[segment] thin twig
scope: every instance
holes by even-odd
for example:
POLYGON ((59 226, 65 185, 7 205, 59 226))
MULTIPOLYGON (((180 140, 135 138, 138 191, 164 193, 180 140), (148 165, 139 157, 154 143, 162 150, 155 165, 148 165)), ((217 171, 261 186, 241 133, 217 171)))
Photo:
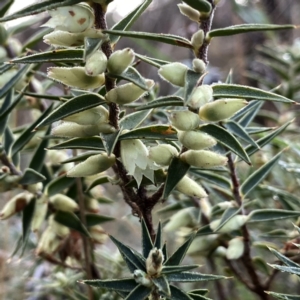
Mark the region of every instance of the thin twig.
MULTIPOLYGON (((0 160, 4 166, 7 166, 9 168, 10 172, 12 175, 16 175, 21 176, 22 174, 22 172, 17 169, 15 165, 11 162, 7 155, 6 151, 3 148, 0 154, 0 160)), ((1 145, 0 143, 0 147, 4 147, 1 145)))

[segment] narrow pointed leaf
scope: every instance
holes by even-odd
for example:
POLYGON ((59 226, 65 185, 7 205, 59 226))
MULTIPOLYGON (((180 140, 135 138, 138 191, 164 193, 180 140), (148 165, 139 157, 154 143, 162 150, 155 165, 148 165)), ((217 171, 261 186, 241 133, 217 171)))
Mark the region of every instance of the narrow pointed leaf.
MULTIPOLYGON (((253 108, 252 110, 247 112, 244 116, 241 117, 238 123, 239 124, 243 127, 247 127, 251 122, 257 115, 261 108, 264 104, 266 102, 262 101, 257 102, 259 103, 255 103, 258 105, 253 106, 253 108)), ((252 102, 251 100, 250 104, 252 102)), ((255 102, 257 101, 252 101, 255 102)))
POLYGON ((167 261, 168 259, 168 254, 167 249, 166 242, 165 242, 162 248, 162 252, 164 256, 164 261, 167 261))
POLYGON ((238 24, 240 25, 235 25, 218 29, 211 30, 208 34, 210 38, 222 36, 229 36, 244 33, 262 31, 264 32, 269 31, 288 29, 294 29, 297 27, 294 25, 288 24, 284 25, 264 24, 238 24))
POLYGON ((95 187, 101 184, 108 183, 110 182, 110 177, 105 175, 106 176, 101 176, 95 179, 88 187, 85 192, 87 192, 94 188, 95 187))
POLYGON ((83 280, 82 283, 98 288, 104 288, 110 290, 115 290, 127 292, 130 292, 136 288, 137 284, 135 280, 131 278, 126 279, 106 280, 83 280))
POLYGON ((216 84, 212 85, 213 90, 213 94, 215 98, 235 98, 252 99, 259 100, 274 101, 288 103, 295 103, 295 102, 283 96, 270 92, 265 91, 260 89, 241 85, 231 84, 216 84))
POLYGON ((159 68, 164 65, 171 63, 168 61, 166 61, 150 57, 135 53, 135 56, 139 58, 141 60, 145 62, 158 68, 159 68))
POLYGON ((152 126, 142 127, 131 131, 127 133, 120 135, 119 140, 130 139, 137 139, 158 140, 177 140, 177 135, 175 130, 169 126, 165 125, 154 125, 152 126))
POLYGON ((223 279, 227 279, 228 277, 217 275, 203 274, 195 272, 181 272, 183 273, 168 274, 167 277, 168 281, 175 282, 190 282, 209 281, 223 279))
POLYGON ((24 244, 26 239, 28 239, 28 235, 29 237, 31 223, 34 213, 36 201, 36 199, 34 198, 27 204, 22 213, 22 236, 23 244, 24 244))
POLYGON ((210 3, 208 1, 204 0, 183 0, 183 2, 184 2, 196 10, 200 11, 202 13, 208 13, 210 12, 212 8, 210 3))
POLYGON ((144 258, 147 258, 149 254, 149 252, 153 249, 153 245, 151 237, 144 219, 142 218, 141 222, 142 230, 142 250, 144 258))
POLYGON ((101 134, 102 140, 103 140, 103 144, 108 155, 109 157, 113 152, 115 147, 118 141, 118 139, 122 131, 122 129, 120 130, 118 130, 113 133, 109 134, 101 134))
POLYGON ((12 69, 14 66, 13 65, 1 63, 0 66, 0 75, 1 75, 10 69, 12 69))
POLYGON ((74 98, 70 100, 69 100, 58 107, 54 110, 45 118, 37 125, 37 128, 47 125, 51 124, 56 121, 63 119, 66 117, 74 114, 106 103, 100 95, 96 94, 86 94, 74 98))
POLYGON ((85 61, 94 53, 99 49, 103 42, 103 39, 99 38, 91 38, 85 37, 84 42, 85 44, 84 49, 84 53, 82 53, 82 59, 85 61))
POLYGON ((83 62, 83 50, 79 49, 61 49, 57 50, 53 50, 48 52, 44 52, 30 55, 10 60, 9 62, 15 64, 30 64, 37 63, 64 62, 70 62, 68 61, 76 62, 80 63, 83 62))
POLYGON ((188 292, 191 293, 195 295, 200 295, 204 296, 210 291, 207 289, 194 289, 196 290, 192 290, 188 292))
POLYGON ((86 225, 87 227, 94 226, 101 224, 105 222, 107 222, 115 220, 115 218, 109 217, 104 215, 94 214, 93 214, 89 213, 91 214, 86 214, 86 225))
POLYGON ((195 176, 204 180, 207 181, 211 182, 217 185, 227 189, 231 189, 231 182, 227 177, 217 174, 217 172, 213 171, 202 170, 194 168, 192 168, 188 171, 191 173, 195 176))
POLYGON ((85 160, 91 156, 94 155, 100 154, 102 152, 98 151, 87 151, 89 152, 85 152, 76 156, 72 156, 72 157, 63 161, 58 162, 61 164, 66 164, 72 162, 80 162, 85 160))
POLYGON ((147 271, 146 270, 145 262, 141 261, 140 257, 136 255, 132 249, 120 242, 116 239, 114 237, 110 236, 110 237, 113 242, 118 248, 122 256, 130 270, 132 272, 137 269, 139 269, 143 271, 147 271), (135 268, 135 269, 132 270, 132 264, 135 268), (130 261, 130 265, 126 262, 130 261))
POLYGON ((175 252, 170 256, 164 265, 167 266, 176 266, 180 264, 184 258, 190 246, 196 235, 197 234, 193 233, 175 252))
POLYGON ((47 10, 55 9, 55 8, 63 6, 67 6, 77 4, 81 2, 81 0, 70 0, 58 1, 48 0, 40 3, 37 3, 30 6, 28 6, 21 10, 11 15, 1 18, 0 21, 1 22, 12 20, 26 16, 32 15, 43 12, 47 10))
POLYGON ((126 130, 131 130, 135 128, 141 124, 147 117, 151 112, 151 110, 146 110, 148 111, 135 112, 127 115, 123 117, 120 121, 120 128, 124 129, 122 130, 128 129, 126 130))
POLYGON ((63 176, 57 177, 52 180, 46 187, 45 190, 45 194, 46 194, 50 197, 60 192, 69 187, 75 183, 75 178, 67 177, 64 174, 63 176))
POLYGON ((167 278, 164 276, 160 276, 156 278, 151 279, 156 287, 158 288, 159 292, 161 292, 165 295, 170 296, 171 294, 170 287, 167 278))
MULTIPOLYGON (((20 101, 21 99, 22 101, 23 96, 24 95, 20 94, 16 96, 10 104, 11 105, 7 106, 4 110, 4 106, 3 108, 3 112, 1 109, 0 118, 3 118, 8 117, 8 116, 18 104, 20 101)), ((9 90, 12 91, 12 90, 13 89, 9 90)), ((7 102, 6 103, 7 105, 7 102)))
POLYGON ((266 177, 278 161, 282 153, 282 151, 276 155, 268 162, 261 167, 250 175, 243 183, 240 188, 240 191, 243 196, 244 197, 259 184, 260 184, 262 180, 266 177))
POLYGON ((134 109, 138 111, 143 110, 147 110, 151 108, 163 107, 174 106, 184 106, 184 103, 182 98, 177 96, 164 96, 166 97, 161 97, 154 100, 144 105, 142 105, 138 106, 134 109))
POLYGON ((295 218, 300 216, 300 211, 283 210, 279 209, 258 209, 253 211, 249 214, 249 218, 247 222, 247 223, 251 223, 269 221, 274 221, 282 219, 293 218, 295 218))
POLYGON ((152 289, 148 287, 142 285, 138 285, 135 289, 131 291, 131 293, 124 299, 127 300, 136 300, 138 299, 143 300, 147 298, 150 294, 152 291, 152 289))
POLYGON ((35 134, 35 132, 33 132, 34 128, 51 112, 53 105, 50 105, 37 120, 36 120, 29 126, 27 128, 16 140, 12 146, 12 150, 11 151, 13 156, 17 153, 22 150, 25 145, 30 141, 35 134))
POLYGON ((162 272, 162 274, 166 274, 179 273, 192 270, 199 267, 199 265, 182 265, 180 266, 164 266, 162 272))
POLYGON ((22 46, 22 52, 25 51, 27 50, 25 49, 33 49, 36 44, 38 44, 46 34, 48 34, 54 30, 51 28, 43 28, 39 30, 38 30, 33 34, 26 39, 22 46))
POLYGON ((190 165, 184 162, 179 158, 177 157, 173 157, 173 158, 168 169, 167 179, 166 180, 163 195, 163 199, 166 199, 170 194, 176 186, 178 183, 185 175, 188 171, 190 167, 190 165))
POLYGON ((208 134, 214 137, 220 143, 237 155, 246 162, 246 163, 251 164, 250 158, 244 148, 234 136, 225 129, 215 124, 208 124, 200 127, 200 131, 206 132, 208 134))
POLYGON ((12 88, 6 95, 6 96, 3 101, 0 110, 0 136, 2 136, 5 130, 7 123, 9 114, 3 115, 2 117, 3 112, 8 109, 11 105, 13 100, 14 95, 14 91, 12 88))
POLYGON ((231 207, 230 207, 226 209, 222 215, 220 222, 216 229, 213 230, 216 232, 217 232, 231 219, 241 211, 241 208, 231 207))
POLYGON ((89 137, 85 138, 74 138, 58 144, 49 148, 50 150, 53 149, 77 149, 96 150, 104 150, 104 146, 101 138, 99 137, 89 137))
POLYGON ((281 261, 287 266, 300 268, 300 265, 291 260, 284 255, 274 249, 270 248, 268 249, 281 261))
POLYGON ((6 127, 4 132, 3 143, 4 150, 5 150, 7 154, 10 154, 11 147, 14 141, 14 136, 9 127, 6 127))
POLYGON ((244 107, 231 117, 231 120, 237 121, 238 120, 245 115, 249 114, 247 113, 253 113, 254 115, 253 111, 256 111, 258 106, 260 109, 261 105, 265 102, 257 100, 252 100, 254 101, 251 101, 244 107))
POLYGON ((287 294, 284 294, 272 292, 265 292, 269 295, 270 295, 275 298, 281 300, 300 300, 300 296, 287 294))
POLYGON ((188 101, 194 89, 197 85, 198 82, 202 75, 192 70, 188 69, 185 78, 184 95, 184 99, 185 103, 188 101))
POLYGON ((2 18, 6 13, 14 2, 14 0, 7 0, 7 2, 1 7, 0 12, 0 17, 2 18))
POLYGON ((161 249, 162 245, 162 226, 160 221, 159 220, 157 231, 155 240, 154 245, 154 247, 158 248, 156 249, 161 249))
POLYGON ((29 185, 44 181, 46 179, 43 175, 36 171, 32 169, 28 168, 26 168, 24 173, 20 181, 19 180, 19 184, 24 185, 29 185))
POLYGON ((194 300, 213 300, 210 298, 208 298, 204 296, 196 294, 190 293, 187 294, 194 300))
POLYGON ((291 274, 294 274, 300 276, 300 267, 283 266, 279 265, 269 264, 272 268, 279 270, 282 272, 287 272, 291 274))
POLYGON ((249 132, 245 131, 243 127, 237 123, 233 121, 227 121, 225 125, 227 129, 238 137, 251 145, 256 148, 259 149, 259 147, 257 144, 248 133, 249 132))
POLYGON ((183 47, 189 48, 193 48, 193 47, 188 39, 179 36, 168 34, 160 34, 156 33, 140 32, 130 31, 108 30, 104 30, 101 32, 117 36, 133 38, 155 41, 173 45, 183 47))
MULTIPOLYGON (((111 28, 114 30, 128 30, 139 17, 148 7, 152 2, 152 0, 145 0, 142 4, 137 7, 123 19, 117 23, 111 28)), ((113 44, 117 43, 117 42, 120 38, 120 36, 117 36, 113 35, 109 37, 111 38, 110 39, 113 44)))
POLYGON ((74 213, 70 212, 60 211, 58 211, 55 213, 54 220, 61 224, 79 232, 84 235, 88 237, 90 237, 90 235, 87 229, 83 224, 81 221, 74 213))
POLYGON ((168 297, 168 299, 177 300, 192 300, 192 298, 182 290, 175 286, 171 285, 170 284, 171 296, 172 297, 168 297))
POLYGON ((197 235, 196 236, 206 235, 215 234, 215 233, 211 228, 209 224, 207 225, 206 225, 202 227, 197 231, 197 235))
POLYGON ((135 68, 131 67, 130 67, 123 73, 118 75, 114 74, 111 76, 121 80, 123 80, 131 82, 138 86, 142 89, 146 91, 150 90, 149 89, 144 78, 142 76, 135 68))

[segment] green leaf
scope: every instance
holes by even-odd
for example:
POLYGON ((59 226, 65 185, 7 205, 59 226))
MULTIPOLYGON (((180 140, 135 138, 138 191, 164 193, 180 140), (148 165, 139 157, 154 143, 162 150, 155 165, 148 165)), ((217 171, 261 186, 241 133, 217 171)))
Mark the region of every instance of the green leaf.
POLYGON ((62 149, 77 149, 96 150, 104 150, 104 146, 101 138, 99 137, 89 137, 85 138, 75 138, 62 142, 51 147, 48 149, 57 149, 55 150, 62 149))
POLYGON ((134 270, 138 269, 146 272, 146 269, 145 262, 141 261, 140 257, 129 247, 120 242, 116 239, 114 237, 110 236, 110 237, 113 242, 118 248, 129 269, 132 272, 134 272, 134 270))
POLYGON ((102 215, 96 214, 86 214, 86 226, 88 227, 93 226, 107 222, 115 220, 115 218, 110 217, 102 215))
POLYGON ((189 292, 188 295, 194 300, 213 300, 204 296, 192 293, 189 292))
POLYGON ((0 66, 0 75, 1 75, 10 69, 14 68, 15 66, 13 65, 1 63, 0 66))
POLYGON ((99 184, 109 183, 110 181, 109 182, 110 177, 105 175, 106 176, 101 176, 97 178, 93 181, 92 182, 88 187, 85 192, 87 192, 94 188, 96 186, 101 185, 99 184))
POLYGON ((168 171, 163 194, 163 199, 166 199, 170 194, 176 186, 178 183, 185 175, 188 171, 190 167, 190 165, 184 162, 179 158, 177 157, 173 157, 173 158, 168 169, 168 171))
POLYGON ((14 90, 12 88, 7 94, 2 103, 2 105, 0 109, 0 136, 2 136, 5 130, 7 123, 9 114, 2 116, 3 112, 4 112, 11 106, 13 99, 14 94, 14 90))
POLYGON ((204 132, 210 135, 216 139, 220 143, 237 155, 247 163, 251 165, 251 162, 244 148, 234 136, 225 129, 215 124, 206 124, 208 125, 203 125, 199 127, 199 130, 204 132))
POLYGON ((215 98, 233 98, 254 99, 259 100, 274 101, 288 103, 295 103, 295 102, 283 96, 270 92, 264 91, 260 89, 241 85, 231 84, 216 84, 212 85, 213 90, 213 94, 215 98))
POLYGON ((248 143, 254 147, 257 147, 255 148, 260 149, 256 142, 252 139, 250 135, 244 129, 241 125, 233 121, 227 121, 225 124, 226 128, 231 132, 237 136, 241 139, 248 143))
POLYGON ((134 300, 138 299, 143 300, 147 298, 150 294, 152 291, 153 290, 149 287, 144 286, 140 284, 136 288, 131 291, 129 295, 124 299, 127 300, 134 300))
POLYGON ((208 38, 218 37, 223 36, 230 36, 243 33, 262 31, 264 32, 266 31, 270 31, 288 29, 294 29, 297 27, 296 26, 289 24, 284 25, 266 24, 238 24, 240 25, 235 25, 218 29, 215 29, 208 32, 208 38))
POLYGON ((9 154, 11 149, 11 147, 14 141, 14 136, 9 127, 6 127, 4 132, 3 143, 4 150, 5 150, 7 154, 9 154))
POLYGON ((135 128, 141 124, 148 116, 151 112, 151 110, 146 110, 148 111, 135 112, 125 116, 120 120, 120 122, 119 126, 124 130, 131 130, 135 128))
POLYGON ((144 105, 142 105, 138 106, 134 109, 138 111, 143 110, 147 110, 153 108, 161 107, 176 106, 184 106, 184 103, 182 98, 177 96, 164 96, 166 97, 161 97, 154 100, 144 105))
POLYGON ((160 221, 159 221, 156 235, 155 239, 154 246, 155 247, 158 249, 161 249, 162 241, 162 226, 160 221))
POLYGON ((12 20, 26 16, 28 16, 36 14, 49 10, 57 8, 57 7, 66 6, 77 4, 81 2, 81 0, 70 0, 58 1, 49 0, 29 6, 28 6, 21 10, 11 15, 1 18, 0 21, 1 22, 12 20))
POLYGON ((34 197, 26 206, 23 211, 22 214, 22 238, 23 244, 25 243, 29 236, 31 223, 34 213, 35 208, 36 200, 34 197))
POLYGON ((253 211, 249 214, 249 218, 247 222, 248 223, 262 222, 269 221, 274 221, 282 219, 292 218, 299 217, 300 215, 300 211, 283 210, 279 209, 258 209, 253 211))
POLYGON ((122 291, 126 292, 130 292, 136 288, 137 284, 135 280, 136 279, 129 278, 125 278, 127 279, 106 280, 87 280, 79 281, 90 286, 92 286, 98 288, 104 288, 110 290, 122 291))
POLYGON ((197 85, 198 82, 202 76, 202 75, 190 69, 188 69, 185 77, 184 96, 184 100, 186 104, 187 102, 192 94, 192 93, 197 85))
POLYGON ((45 180, 47 178, 43 176, 43 175, 36 171, 32 169, 28 168, 26 168, 24 173, 20 181, 19 180, 19 184, 24 185, 29 185, 37 183, 45 180))
POLYGON ((291 260, 284 255, 274 249, 270 248, 268 249, 281 261, 287 266, 300 268, 300 265, 291 260))
POLYGON ((184 272, 180 273, 170 274, 166 275, 168 280, 172 282, 190 282, 209 281, 222 279, 226 279, 228 278, 224 276, 216 275, 204 274, 196 272, 184 272))
POLYGON ((240 192, 243 196, 244 197, 252 190, 268 175, 271 170, 279 160, 280 156, 284 150, 283 150, 273 157, 272 159, 257 170, 255 171, 249 176, 247 178, 240 187, 240 192))
POLYGON ((100 154, 102 152, 98 151, 87 151, 89 152, 85 152, 80 154, 76 156, 72 156, 72 157, 63 161, 58 162, 61 164, 66 164, 72 162, 80 162, 85 160, 91 156, 94 155, 100 154))
POLYGON ((102 138, 105 149, 109 157, 113 152, 115 147, 118 141, 118 139, 122 131, 122 129, 121 129, 109 134, 101 134, 101 138, 102 138))
POLYGON ((40 30, 37 30, 36 32, 29 36, 29 38, 23 43, 22 48, 22 52, 24 51, 25 53, 26 49, 33 49, 34 46, 41 41, 44 36, 49 33, 53 31, 53 29, 51 28, 44 28, 40 30))
POLYGON ((271 267, 281 271, 282 272, 287 272, 291 274, 294 274, 300 276, 300 267, 296 267, 284 266, 279 265, 269 264, 271 267))
POLYGON ((213 234, 215 233, 211 228, 209 224, 207 225, 206 225, 200 228, 197 232, 196 236, 207 235, 213 234))
POLYGON ((6 13, 14 2, 14 0, 9 0, 1 7, 0 12, 0 17, 2 18, 6 13))
POLYGON ((51 111, 53 107, 53 105, 50 105, 40 116, 39 118, 34 121, 31 125, 27 127, 25 131, 23 131, 21 135, 17 138, 15 142, 13 143, 11 151, 12 154, 11 155, 13 156, 23 149, 23 148, 32 138, 35 134, 37 132, 33 132, 34 128, 36 128, 37 124, 39 124, 51 111))
POLYGON ((154 284, 158 289, 161 292, 165 295, 170 296, 171 294, 170 287, 167 278, 164 276, 160 276, 156 278, 153 278, 152 280, 154 284))
POLYGON ((150 90, 149 89, 144 78, 142 76, 135 68, 131 67, 129 67, 126 71, 121 74, 112 74, 111 76, 120 80, 123 80, 131 82, 138 86, 142 89, 146 91, 150 90))
MULTIPOLYGON (((12 111, 18 104, 23 97, 23 96, 24 95, 20 94, 13 98, 15 99, 9 104, 11 105, 6 106, 8 104, 8 100, 7 102, 5 101, 5 108, 3 105, 3 111, 1 108, 0 119, 8 117, 8 116, 12 111)), ((13 89, 12 88, 9 92, 13 91, 13 89)), ((4 106, 4 103, 3 104, 4 106)))
POLYGON ((256 112, 257 108, 259 111, 260 107, 265 103, 263 101, 255 100, 252 101, 248 103, 248 104, 231 117, 231 120, 237 121, 238 120, 245 115, 246 115, 249 113, 253 114, 255 117, 256 113, 254 115, 253 111, 256 112))
POLYGON ((63 225, 79 232, 84 235, 88 237, 90 237, 90 235, 87 229, 82 223, 81 221, 74 213, 70 212, 60 211, 58 211, 55 213, 54 220, 63 225))
POLYGON ((204 296, 210 291, 206 289, 196 289, 194 290, 190 290, 189 293, 196 295, 200 295, 204 296))
POLYGON ((267 294, 272 296, 277 299, 284 300, 300 300, 300 296, 287 294, 283 294, 272 292, 266 291, 267 294))
MULTIPOLYGON (((145 0, 142 4, 137 7, 123 19, 121 20, 112 27, 113 30, 128 30, 132 25, 147 8, 152 2, 152 0, 145 0)), ((116 44, 117 42, 120 38, 120 36, 119 36, 112 35, 109 37, 112 44, 116 44)))
POLYGON ((196 235, 194 232, 174 253, 170 256, 164 265, 165 266, 177 266, 181 263, 184 258, 186 254, 188 249, 190 246, 196 235))
POLYGON ((85 43, 84 48, 84 52, 82 56, 83 60, 85 61, 93 54, 98 50, 104 41, 100 38, 93 38, 85 37, 84 42, 85 43))
POLYGON ((168 34, 161 34, 153 33, 141 32, 129 31, 109 30, 104 30, 101 32, 106 33, 107 33, 111 35, 134 38, 140 39, 149 40, 160 42, 177 46, 189 48, 193 48, 193 47, 188 39, 179 36, 168 34))
POLYGON ((158 68, 159 68, 164 65, 167 64, 171 63, 170 62, 146 56, 136 53, 135 52, 135 56, 141 60, 145 62, 158 68))
POLYGON ((176 131, 169 126, 165 125, 151 125, 153 126, 142 127, 120 135, 119 140, 132 139, 138 139, 157 140, 177 140, 177 136, 176 131))
POLYGON ((45 188, 45 194, 49 196, 50 197, 58 193, 69 187, 75 183, 75 178, 66 177, 64 174, 63 176, 57 177, 52 180, 45 188))
POLYGON ((24 67, 20 68, 16 74, 0 89, 0 99, 4 97, 17 83, 32 67, 33 66, 22 66, 24 67))
POLYGON ((251 110, 250 110, 241 118, 240 119, 238 123, 242 126, 246 128, 257 115, 261 108, 264 104, 266 102, 262 101, 251 101, 250 104, 253 102, 257 105, 255 105, 253 106, 251 110))
POLYGON ((212 8, 210 3, 208 1, 204 0, 181 0, 184 2, 196 10, 197 10, 202 13, 210 13, 212 8))
POLYGON ((153 245, 151 237, 144 219, 143 217, 141 221, 142 231, 142 252, 144 257, 147 258, 150 252, 153 248, 153 245))
POLYGON ((182 290, 177 287, 176 287, 172 285, 170 285, 171 295, 172 296, 167 298, 169 299, 176 300, 192 300, 192 298, 182 290))
POLYGON ((87 94, 76 97, 70 100, 69 100, 58 107, 38 124, 36 128, 51 124, 56 121, 66 118, 66 117, 92 108, 106 103, 103 98, 99 95, 90 93, 91 94, 87 94))
POLYGON ((199 265, 195 265, 197 264, 193 265, 189 265, 173 266, 164 266, 162 270, 162 274, 166 274, 179 273, 186 271, 188 271, 199 267, 199 265))
MULTIPOLYGON (((256 141, 256 142, 259 146, 261 148, 266 145, 276 137, 282 133, 294 120, 291 120, 270 133, 256 141)), ((250 145, 248 146, 247 146, 245 150, 247 151, 248 155, 251 155, 258 151, 258 149, 250 145)))
POLYGON ((72 61, 73 62, 82 63, 83 61, 83 50, 79 49, 60 49, 56 50, 53 50, 48 52, 44 52, 30 55, 19 58, 16 58, 9 61, 9 63, 16 64, 26 64, 41 63, 60 62, 60 63, 64 62, 68 62, 72 61))
MULTIPOLYGON (((29 165, 29 168, 36 170, 37 172, 41 172, 45 159, 47 151, 44 149, 48 147, 48 143, 50 141, 47 139, 45 139, 41 141, 41 142, 34 153, 32 157, 31 161, 29 165)), ((50 125, 45 134, 46 135, 50 134, 51 128, 51 126, 50 125)))

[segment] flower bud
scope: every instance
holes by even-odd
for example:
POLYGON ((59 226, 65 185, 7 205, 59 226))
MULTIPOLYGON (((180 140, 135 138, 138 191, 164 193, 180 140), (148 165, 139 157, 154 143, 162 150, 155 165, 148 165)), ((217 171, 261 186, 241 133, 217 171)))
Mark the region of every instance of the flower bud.
POLYGON ((216 256, 220 257, 225 258, 227 253, 227 248, 224 247, 224 246, 220 246, 216 248, 216 250, 211 254, 214 256, 216 256))
POLYGON ((220 99, 206 104, 200 108, 199 115, 202 120, 215 122, 220 121, 227 119, 231 117, 241 109, 249 103, 243 99, 220 99))
POLYGON ((101 153, 101 154, 90 156, 89 158, 82 162, 76 165, 72 169, 67 172, 67 176, 70 177, 83 177, 97 174, 102 172, 106 170, 112 166, 115 163, 116 159, 114 153, 109 156, 105 153, 101 153))
POLYGON ((74 122, 80 125, 94 125, 98 123, 104 123, 108 122, 109 113, 107 109, 103 106, 98 106, 93 108, 92 108, 69 116, 63 119, 66 121, 73 122, 74 122))
POLYGON ((190 165, 200 168, 211 168, 225 165, 227 162, 227 157, 208 150, 189 150, 185 152, 180 156, 181 159, 190 165))
POLYGON ((182 144, 184 146, 189 149, 196 150, 200 150, 214 146, 217 142, 214 138, 207 134, 203 132, 195 131, 177 131, 178 139, 182 144))
POLYGON ((187 66, 183 64, 178 62, 174 62, 174 63, 167 64, 160 67, 158 74, 165 80, 169 82, 174 85, 183 87, 185 84, 185 78, 187 70, 187 66))
POLYGON ((100 225, 96 225, 96 226, 89 227, 89 232, 94 243, 100 244, 104 244, 106 241, 108 237, 108 236, 105 231, 100 225))
POLYGON ((35 207, 33 218, 31 224, 31 228, 33 232, 37 232, 40 228, 46 216, 48 208, 48 198, 46 195, 42 195, 36 202, 35 207))
POLYGON ((50 67, 47 74, 49 78, 51 78, 59 82, 69 86, 81 89, 92 89, 97 88, 101 86, 105 83, 105 78, 104 73, 96 76, 90 76, 86 75, 84 67, 74 67, 70 68, 64 67, 50 67))
POLYGON ((43 39, 44 43, 58 47, 76 47, 84 45, 84 40, 85 36, 84 33, 71 33, 63 31, 58 30, 50 33, 44 36, 43 39))
MULTIPOLYGON (((128 83, 120 86, 118 86, 109 91, 105 96, 105 98, 108 102, 112 102, 123 105, 126 104, 130 103, 139 99, 140 97, 144 96, 147 92, 139 87, 132 83, 128 83)), ((146 80, 146 83, 149 89, 154 85, 154 81, 152 80, 146 80)))
MULTIPOLYGON (((248 219, 248 216, 242 215, 237 215, 233 217, 225 224, 225 225, 218 230, 218 232, 223 233, 229 233, 233 231, 238 230, 245 224, 248 219)), ((210 223, 210 228, 213 230, 217 229, 217 228, 219 225, 221 220, 219 219, 210 223)))
POLYGON ((147 274, 151 276, 159 276, 161 272, 163 266, 164 256, 161 249, 157 249, 155 246, 150 252, 147 258, 146 263, 147 274))
POLYGON ((173 146, 166 144, 161 144, 150 148, 149 151, 149 158, 155 162, 157 164, 163 166, 168 166, 170 163, 173 157, 178 155, 178 153, 177 149, 173 146))
POLYGON ((30 193, 26 191, 27 192, 23 192, 15 196, 10 200, 7 202, 3 208, 0 213, 0 220, 8 219, 8 218, 17 213, 23 210, 32 199, 34 198, 33 194, 30 193))
POLYGON ((218 234, 210 234, 212 235, 202 236, 196 237, 191 244, 187 252, 187 254, 192 255, 194 254, 199 255, 205 255, 217 246, 218 244, 217 237, 218 239, 218 234))
POLYGON ((28 185, 27 187, 27 191, 33 194, 38 194, 42 192, 43 188, 43 183, 41 182, 37 182, 39 183, 28 185))
POLYGON ((163 227, 166 232, 173 231, 181 227, 193 227, 197 225, 197 216, 199 213, 199 209, 194 207, 189 207, 182 209, 174 214, 170 219, 168 223, 163 227))
POLYGON ((100 50, 98 50, 90 56, 87 60, 85 66, 85 71, 87 75, 92 76, 96 76, 100 74, 105 72, 107 65, 107 58, 105 54, 100 50))
POLYGON ((94 198, 87 198, 86 200, 86 204, 85 206, 86 210, 92 213, 99 213, 100 209, 99 211, 99 202, 94 198))
POLYGON ((197 22, 201 21, 200 20, 200 12, 195 9, 194 9, 188 5, 184 3, 183 4, 179 4, 177 5, 179 9, 181 14, 187 17, 191 20, 197 22))
POLYGON ((49 218, 49 225, 51 228, 51 229, 58 237, 63 238, 69 235, 70 233, 70 229, 66 226, 65 226, 54 220, 54 215, 51 215, 49 218))
POLYGON ((195 33, 193 35, 191 39, 191 43, 193 47, 195 52, 197 52, 203 44, 204 40, 204 31, 201 29, 199 30, 195 33))
POLYGON ((119 74, 123 73, 133 62, 135 58, 135 55, 133 50, 129 48, 124 48, 126 49, 116 51, 112 53, 108 60, 107 68, 109 73, 118 75, 119 74))
POLYGON ((192 61, 194 71, 200 74, 203 74, 206 70, 206 65, 204 61, 200 59, 197 58, 193 59, 193 63, 192 61))
POLYGON ((88 5, 84 5, 78 4, 79 5, 67 6, 59 7, 53 10, 48 11, 51 17, 50 20, 43 25, 42 26, 56 29, 73 33, 80 33, 93 26, 95 17, 92 9, 88 5))
POLYGON ((36 253, 37 255, 48 254, 54 254, 58 249, 61 243, 61 241, 55 233, 53 232, 51 227, 49 226, 48 226, 41 236, 40 240, 36 249, 36 253))
POLYGON ((149 279, 147 274, 141 270, 138 269, 134 271, 133 275, 136 282, 137 283, 147 287, 151 287, 153 284, 151 279, 149 279))
POLYGON ((226 256, 228 260, 231 260, 238 259, 243 255, 244 251, 244 244, 243 237, 235 237, 229 241, 228 246, 226 253, 226 256))
POLYGON ((188 105, 194 109, 199 109, 200 107, 213 100, 213 90, 211 86, 209 85, 203 85, 198 87, 193 91, 193 92, 190 98, 187 103, 188 105))
POLYGON ((192 130, 198 127, 200 123, 200 120, 198 115, 190 111, 186 110, 187 111, 173 111, 169 116, 169 118, 172 124, 172 126, 176 127, 178 130, 187 131, 192 130))
MULTIPOLYGON (((0 46, 0 63, 4 62, 5 60, 6 62, 7 57, 7 53, 6 49, 2 46, 0 46)), ((1 76, 3 75, 2 73, 1 76)))
POLYGON ((57 194, 51 197, 50 198, 50 202, 56 210, 58 210, 68 212, 72 212, 80 210, 78 205, 74 200, 69 197, 62 194, 57 194))
POLYGON ((201 198, 208 197, 207 193, 206 192, 203 188, 203 187, 193 180, 187 176, 185 175, 179 182, 176 186, 176 190, 188 196, 193 197, 201 198))

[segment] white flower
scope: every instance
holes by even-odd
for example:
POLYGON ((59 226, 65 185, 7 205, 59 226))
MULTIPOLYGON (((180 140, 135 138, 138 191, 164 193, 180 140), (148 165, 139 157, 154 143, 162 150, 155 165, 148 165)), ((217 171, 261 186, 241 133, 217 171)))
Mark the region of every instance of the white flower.
POLYGON ((154 171, 160 167, 155 166, 154 162, 148 158, 148 150, 146 146, 138 139, 129 139, 127 140, 121 140, 121 160, 125 167, 128 172, 128 174, 134 177, 136 181, 138 186, 140 186, 143 175, 149 179, 154 183, 154 171))

